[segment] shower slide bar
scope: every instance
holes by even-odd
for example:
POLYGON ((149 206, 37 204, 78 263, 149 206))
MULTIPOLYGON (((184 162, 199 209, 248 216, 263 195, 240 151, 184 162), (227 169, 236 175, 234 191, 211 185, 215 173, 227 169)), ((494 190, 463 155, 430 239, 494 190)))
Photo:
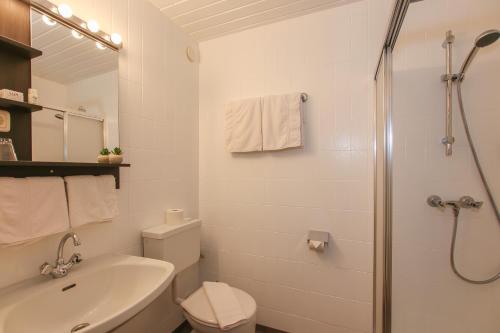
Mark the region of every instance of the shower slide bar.
MULTIPOLYGON (((452 31, 447 31, 445 39, 442 46, 446 51, 446 74, 442 75, 440 79, 446 83, 446 136, 442 139, 442 143, 446 145, 446 155, 448 156, 452 154, 452 146, 455 140, 453 136, 452 119, 452 92, 454 80, 456 81, 461 112, 463 114, 463 109, 460 86, 462 81, 464 80, 465 74, 480 49, 488 46, 496 42, 500 37, 500 30, 496 29, 491 29, 485 31, 477 36, 471 49, 461 67, 459 73, 452 74, 452 45, 454 42, 455 38, 452 31)), ((467 131, 467 125, 464 116, 462 117, 467 131)), ((471 140, 467 134, 469 142, 471 140)), ((498 213, 496 217, 500 216, 498 213)), ((475 150, 471 147, 473 151, 475 150)))
POLYGON ((447 31, 445 40, 442 45, 446 52, 446 74, 442 75, 441 78, 442 81, 446 82, 446 104, 445 123, 446 121, 445 130, 445 136, 442 140, 442 142, 445 146, 445 152, 446 156, 450 156, 452 153, 452 146, 455 140, 453 136, 453 131, 452 122, 453 116, 452 111, 453 85, 453 81, 457 79, 457 75, 452 73, 452 45, 455 39, 455 37, 451 31, 447 31))

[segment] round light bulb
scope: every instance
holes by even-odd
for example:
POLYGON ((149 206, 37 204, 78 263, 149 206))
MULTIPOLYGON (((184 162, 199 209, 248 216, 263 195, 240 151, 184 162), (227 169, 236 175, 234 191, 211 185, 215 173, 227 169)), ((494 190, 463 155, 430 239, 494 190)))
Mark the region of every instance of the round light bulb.
POLYGON ((72 10, 70 6, 66 4, 60 4, 58 7, 58 11, 61 16, 67 19, 71 18, 73 15, 73 14, 72 10))
POLYGON ((101 50, 105 50, 106 48, 102 43, 98 42, 96 42, 96 47, 101 50))
POLYGON ((74 38, 78 39, 82 39, 83 37, 83 35, 77 31, 76 30, 72 30, 71 33, 74 38))
POLYGON ((116 33, 112 33, 111 36, 111 40, 114 44, 119 45, 122 43, 122 38, 120 34, 116 33))
POLYGON ((91 32, 95 33, 99 32, 100 28, 98 22, 94 20, 89 20, 87 23, 87 27, 91 32))
POLYGON ((44 15, 42 17, 42 21, 46 24, 50 26, 54 26, 58 23, 56 21, 49 18, 48 16, 44 15))

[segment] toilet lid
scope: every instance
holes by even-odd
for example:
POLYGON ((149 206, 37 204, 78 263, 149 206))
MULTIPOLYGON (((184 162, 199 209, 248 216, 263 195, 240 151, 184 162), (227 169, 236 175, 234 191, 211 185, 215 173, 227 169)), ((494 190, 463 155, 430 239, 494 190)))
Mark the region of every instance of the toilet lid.
MULTIPOLYGON (((203 287, 201 287, 192 294, 181 304, 184 310, 195 320, 205 325, 213 327, 219 327, 218 323, 203 287)), ((239 289, 232 287, 232 289, 242 308, 247 318, 251 318, 256 312, 256 302, 249 294, 239 289)))

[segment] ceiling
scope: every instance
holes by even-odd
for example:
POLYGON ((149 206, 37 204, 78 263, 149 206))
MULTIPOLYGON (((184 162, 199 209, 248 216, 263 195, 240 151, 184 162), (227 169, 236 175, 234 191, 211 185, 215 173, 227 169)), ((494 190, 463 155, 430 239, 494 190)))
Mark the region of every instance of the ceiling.
POLYGON ((70 29, 60 24, 53 26, 49 26, 42 21, 42 15, 32 9, 32 46, 42 51, 43 55, 32 60, 32 74, 36 76, 40 77, 63 84, 68 84, 118 69, 118 53, 107 48, 103 50, 98 49, 94 41, 87 38, 77 39, 72 36, 70 29))
POLYGON ((200 41, 210 39, 231 33, 274 22, 302 15, 351 2, 354 0, 149 0, 166 15, 195 39, 200 41))

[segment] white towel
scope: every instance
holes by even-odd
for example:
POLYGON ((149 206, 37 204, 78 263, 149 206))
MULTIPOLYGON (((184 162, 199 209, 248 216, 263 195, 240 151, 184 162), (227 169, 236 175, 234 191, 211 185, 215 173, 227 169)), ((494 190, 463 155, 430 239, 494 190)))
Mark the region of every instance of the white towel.
POLYGON ((262 119, 263 151, 278 150, 295 147, 303 147, 302 108, 301 93, 294 93, 285 95, 267 96, 262 98, 262 119))
POLYGON ((229 152, 241 152, 262 151, 262 124, 261 103, 260 98, 254 98, 231 102, 226 106, 225 115, 225 134, 226 150, 229 152))
POLYGON ((225 283, 217 282, 203 282, 203 287, 218 323, 219 327, 223 330, 228 330, 237 326, 248 319, 243 310, 231 287, 225 283))
POLYGON ((10 246, 28 243, 46 236, 66 231, 69 227, 68 210, 63 179, 58 177, 44 177, 14 178, 0 177, 0 247, 10 246))
POLYGON ((108 222, 118 215, 118 202, 115 187, 115 180, 113 176, 70 176, 65 178, 67 189, 70 224, 73 229, 86 224, 108 222))

